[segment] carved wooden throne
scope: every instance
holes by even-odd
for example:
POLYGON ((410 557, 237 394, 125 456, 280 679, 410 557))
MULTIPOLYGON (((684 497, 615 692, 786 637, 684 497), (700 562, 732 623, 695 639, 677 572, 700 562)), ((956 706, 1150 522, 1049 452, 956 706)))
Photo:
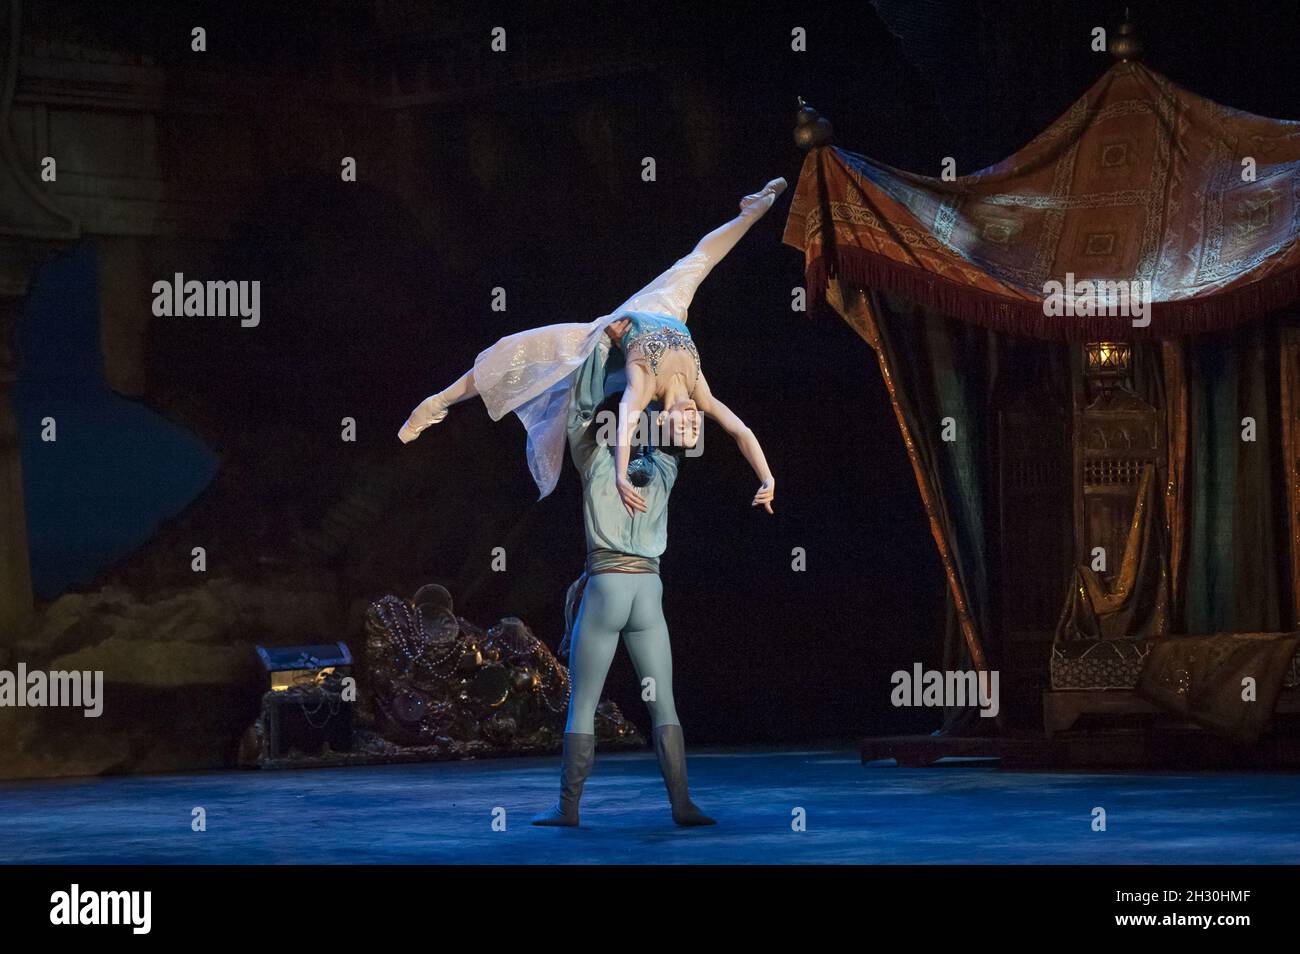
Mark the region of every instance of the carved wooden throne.
POLYGON ((1167 577, 1167 544, 1156 490, 1168 482, 1162 411, 1113 378, 1078 379, 1072 439, 1073 512, 1076 569, 1052 646, 1049 669, 1050 687, 1043 695, 1044 727, 1049 736, 1072 725, 1084 713, 1156 711, 1132 693, 1153 638, 1164 635, 1168 626, 1167 577), (1126 601, 1147 599, 1139 619, 1126 615, 1090 617, 1095 626, 1078 626, 1080 607, 1106 614, 1126 601), (1159 563, 1156 572, 1137 577, 1135 562, 1142 557, 1137 542, 1151 532, 1159 563), (1136 594, 1129 591, 1136 586, 1161 589, 1158 593, 1136 594))

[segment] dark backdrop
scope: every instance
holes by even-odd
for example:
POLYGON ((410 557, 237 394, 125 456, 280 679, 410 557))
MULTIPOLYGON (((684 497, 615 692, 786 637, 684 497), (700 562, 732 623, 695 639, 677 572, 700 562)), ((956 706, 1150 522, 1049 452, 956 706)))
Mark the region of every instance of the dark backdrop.
MULTIPOLYGON (((609 4, 593 9, 514 4, 458 17, 506 27, 529 58, 614 49, 638 68, 596 81, 502 88, 428 112, 388 146, 426 156, 427 182, 417 189, 369 179, 342 190, 333 171, 281 181, 250 199, 240 227, 221 252, 230 273, 265 280, 262 333, 199 341, 173 323, 154 332, 154 374, 160 390, 185 390, 221 451, 243 446, 242 488, 287 516, 305 508, 290 488, 310 472, 323 508, 347 484, 348 454, 365 453, 420 470, 418 485, 391 505, 377 555, 346 576, 355 594, 369 598, 437 579, 453 589, 461 614, 484 623, 517 614, 554 644, 565 586, 582 563, 579 484, 569 464, 554 496, 536 503, 517 421, 490 422, 479 403, 461 406, 411 448, 396 447, 395 431, 412 405, 464 372, 480 349, 507 332, 556 321, 587 321, 615 306, 735 212, 737 199, 779 174, 795 183, 802 157, 790 140, 796 94, 833 120, 839 145, 930 175, 948 155, 969 173, 1018 148, 1081 94, 1110 63, 1089 49, 1090 28, 1115 25, 1123 3, 882 1, 869 3, 609 4), (258 470, 257 440, 300 443, 294 474, 258 470), (586 150, 574 133, 574 116, 587 115, 606 147, 586 150), (359 447, 338 448, 337 420, 346 414, 359 419, 359 447), (431 236, 411 210, 434 203, 443 223, 431 236), (488 310, 490 288, 504 286, 510 297, 505 315, 488 310), (508 573, 489 573, 490 547, 507 546, 508 573), (809 53, 789 51, 791 27, 808 29, 809 53), (641 183, 639 159, 656 158, 658 182, 641 183)), ((687 461, 675 494, 663 579, 675 654, 678 705, 692 738, 715 742, 769 742, 933 729, 937 715, 889 707, 889 673, 917 661, 937 665, 943 577, 872 352, 839 320, 791 313, 790 290, 801 282, 801 254, 780 244, 788 195, 701 287, 690 318, 713 387, 760 435, 778 482, 774 518, 748 508, 757 481, 729 441, 714 427, 703 459, 687 461), (791 571, 792 547, 807 550, 807 572, 791 571)), ((1134 3, 1152 66, 1194 91, 1240 108, 1283 117, 1297 114, 1296 26, 1290 5, 1134 3)), ((334 56, 372 62, 387 49, 355 50, 345 38, 368 19, 365 3, 348 13, 335 4, 321 21, 288 4, 271 11, 226 7, 210 21, 214 44, 251 63, 308 69, 334 56)), ((630 667, 621 654, 609 690, 642 722, 630 667)), ((141 23, 166 15, 158 4, 119 5, 141 23)), ((437 56, 437 41, 411 40, 402 57, 437 56)))

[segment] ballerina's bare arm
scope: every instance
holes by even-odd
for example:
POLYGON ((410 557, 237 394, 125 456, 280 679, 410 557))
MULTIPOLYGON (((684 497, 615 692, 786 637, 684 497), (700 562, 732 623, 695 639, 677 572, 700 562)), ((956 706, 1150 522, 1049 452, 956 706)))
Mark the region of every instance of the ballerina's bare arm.
POLYGON ((772 506, 775 482, 760 444, 753 432, 727 405, 713 395, 703 374, 701 372, 694 393, 694 400, 698 411, 715 420, 734 438, 742 453, 760 480, 760 487, 752 502, 752 506, 762 506, 769 513, 773 513, 772 506))
POLYGON ((641 414, 654 396, 656 383, 653 375, 639 362, 629 362, 626 368, 627 384, 619 403, 616 455, 616 487, 624 505, 630 516, 637 511, 645 512, 647 508, 644 500, 626 476, 630 460, 630 446, 633 433, 641 414))

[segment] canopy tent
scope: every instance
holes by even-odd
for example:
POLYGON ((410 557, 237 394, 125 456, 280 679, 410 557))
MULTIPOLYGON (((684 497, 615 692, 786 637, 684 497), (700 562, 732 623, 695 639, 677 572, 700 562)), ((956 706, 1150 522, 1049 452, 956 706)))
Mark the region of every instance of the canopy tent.
POLYGON ((1170 336, 1226 328, 1300 300, 1300 123, 1269 119, 1230 109, 1190 93, 1137 62, 1118 62, 1060 118, 1020 151, 987 169, 949 181, 913 174, 835 147, 816 149, 807 157, 791 207, 783 240, 805 252, 809 294, 820 298, 832 273, 865 287, 896 292, 944 314, 1010 333, 1045 338, 1083 338, 1141 333, 1123 317, 1055 318, 1044 314, 1044 283, 1067 278, 1150 281, 1155 303, 1149 333, 1170 336), (829 209, 834 235, 825 230, 823 212, 829 209))
POLYGON ((1300 300, 1300 124, 1250 115, 1203 99, 1136 62, 1120 62, 1028 146, 988 169, 948 181, 909 173, 826 143, 809 151, 794 193, 783 240, 804 252, 809 302, 827 301, 875 350, 949 582, 951 661, 960 653, 980 668, 1016 666, 1016 653, 1052 637, 1069 589, 1101 540, 1114 552, 1151 552, 1151 571, 1112 567, 1112 600, 1128 600, 1118 579, 1148 579, 1162 594, 1141 593, 1141 620, 1128 608, 1123 624, 1145 639, 1170 633, 1271 632, 1294 629, 1300 590, 1295 551, 1300 359, 1291 313, 1300 300), (1062 310, 1050 293, 1086 282, 1149 282, 1150 306, 1143 316, 1113 313, 1114 300, 1080 297, 1062 310), (1147 533, 1138 490, 1151 504, 1154 536, 1147 533))

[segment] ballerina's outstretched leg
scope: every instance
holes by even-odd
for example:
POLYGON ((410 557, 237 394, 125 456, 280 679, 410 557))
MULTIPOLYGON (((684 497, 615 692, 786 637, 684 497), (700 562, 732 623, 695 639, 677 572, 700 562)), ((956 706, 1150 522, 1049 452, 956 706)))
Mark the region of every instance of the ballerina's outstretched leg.
POLYGON ((699 240, 692 251, 626 300, 611 315, 629 311, 644 311, 664 313, 685 321, 688 309, 698 287, 716 265, 732 250, 753 224, 767 212, 787 186, 786 180, 779 177, 770 181, 763 189, 740 200, 740 213, 729 221, 711 231, 699 240))
POLYGON ((398 437, 404 443, 409 443, 417 438, 421 432, 431 425, 441 422, 447 415, 449 406, 477 396, 472 370, 467 372, 448 388, 425 399, 412 411, 407 420, 399 430, 398 437))

